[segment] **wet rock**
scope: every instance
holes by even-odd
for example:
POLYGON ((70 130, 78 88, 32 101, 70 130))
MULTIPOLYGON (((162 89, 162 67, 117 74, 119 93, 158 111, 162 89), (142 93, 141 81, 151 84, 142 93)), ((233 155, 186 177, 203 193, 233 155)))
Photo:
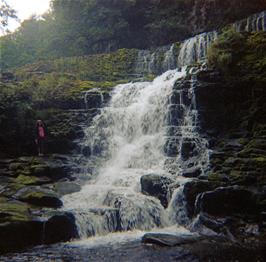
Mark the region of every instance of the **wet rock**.
POLYGON ((188 236, 179 236, 171 234, 161 233, 146 233, 142 238, 142 243, 157 244, 155 245, 172 247, 174 246, 181 245, 185 244, 192 243, 199 240, 200 239, 199 236, 192 236, 194 235, 188 236))
POLYGON ((183 117, 184 113, 184 108, 180 105, 171 105, 168 107, 167 120, 167 124, 170 125, 177 126, 181 124, 181 121, 183 117))
POLYGON ((164 150, 165 154, 169 157, 176 157, 178 155, 179 151, 179 139, 177 138, 168 138, 166 141, 165 145, 164 146, 164 150))
POLYGON ((69 182, 68 181, 64 182, 59 182, 55 184, 54 183, 54 188, 56 192, 60 195, 64 195, 73 193, 78 192, 81 190, 81 186, 73 182, 69 182))
POLYGON ((29 186, 21 189, 14 195, 14 198, 23 202, 26 202, 33 205, 46 207, 57 208, 61 207, 62 206, 62 202, 54 192, 40 187, 29 186))
POLYGON ((221 217, 227 216, 242 215, 250 217, 256 216, 258 212, 257 204, 257 196, 252 192, 248 190, 238 186, 231 187, 219 188, 213 191, 202 193, 198 198, 197 204, 196 208, 197 212, 205 212, 209 214, 209 215, 221 217))
POLYGON ((171 195, 170 186, 174 181, 170 178, 155 174, 148 174, 150 175, 145 175, 141 177, 141 182, 140 180, 141 185, 141 189, 142 193, 150 195, 155 197, 159 199, 162 205, 166 208, 168 205, 169 200, 171 195))
POLYGON ((190 168, 192 169, 188 169, 184 171, 182 175, 185 177, 190 178, 196 177, 200 176, 202 172, 200 168, 190 168))
POLYGON ((149 198, 137 193, 133 194, 124 194, 124 192, 118 192, 110 190, 107 195, 105 199, 103 204, 114 208, 119 210, 119 221, 121 221, 121 226, 124 231, 137 229, 146 230, 152 228, 162 226, 161 214, 163 211, 163 207, 159 204, 157 199, 149 197, 149 198))
POLYGON ((183 141, 181 147, 181 153, 180 151, 182 159, 182 160, 186 161, 187 160, 190 158, 195 156, 198 155, 197 147, 195 141, 188 139, 187 139, 183 141))
POLYGON ((13 181, 18 184, 29 185, 42 185, 47 184, 53 182, 53 180, 51 180, 51 178, 43 176, 39 177, 35 176, 30 176, 20 175, 13 181))
POLYGON ((30 209, 32 207, 25 203, 19 201, 11 200, 5 197, 0 197, 0 223, 2 223, 14 221, 25 221, 29 220, 30 216, 30 209))
POLYGON ((89 146, 85 146, 84 148, 83 146, 82 153, 85 157, 89 157, 91 154, 91 148, 89 146))
POLYGON ((27 247, 41 244, 42 242, 43 223, 40 221, 23 221, 17 220, 19 221, 13 222, 0 223, 0 253, 4 253, 18 250, 27 247))
POLYGON ((77 228, 75 222, 75 218, 73 214, 66 212, 62 213, 59 213, 54 215, 50 218, 48 220, 45 224, 44 227, 44 243, 49 244, 60 242, 65 242, 78 237, 78 233, 77 228))
POLYGON ((186 200, 186 206, 188 217, 191 218, 195 215, 195 205, 197 196, 201 193, 204 192, 211 190, 214 188, 214 185, 211 183, 207 181, 200 181, 197 180, 186 183, 184 186, 184 191, 183 189, 184 196, 186 200))
POLYGON ((197 232, 203 235, 214 235, 221 232, 225 231, 225 227, 231 222, 230 219, 224 218, 215 218, 204 213, 202 213, 198 215, 190 226, 190 230, 194 231, 192 232, 197 232))

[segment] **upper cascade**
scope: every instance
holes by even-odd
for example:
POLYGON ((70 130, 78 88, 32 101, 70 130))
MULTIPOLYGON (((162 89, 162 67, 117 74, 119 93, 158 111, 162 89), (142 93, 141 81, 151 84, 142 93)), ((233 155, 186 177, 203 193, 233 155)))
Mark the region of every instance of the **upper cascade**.
POLYGON ((177 67, 177 63, 176 58, 178 52, 177 47, 174 43, 170 46, 166 46, 160 47, 152 51, 148 50, 140 50, 138 54, 136 65, 136 69, 135 70, 137 74, 160 74, 169 70, 175 69, 177 67))
MULTIPOLYGON (((143 74, 148 73, 157 75, 163 72, 179 67, 191 65, 196 63, 205 62, 208 50, 212 43, 218 38, 219 32, 217 31, 211 31, 200 34, 190 38, 184 41, 180 44, 176 43, 170 46, 160 47, 153 51, 147 50, 140 50, 138 54, 135 70, 137 74, 143 74)), ((245 31, 248 32, 253 32, 266 31, 266 11, 265 11, 252 15, 245 19, 236 22, 232 24, 236 31, 241 32, 245 31)))
POLYGON ((243 31, 250 32, 266 31, 266 11, 263 11, 263 12, 252 15, 245 19, 238 21, 235 23, 233 25, 236 30, 236 31, 241 32, 243 31))
POLYGON ((182 67, 183 66, 190 65, 194 63, 203 62, 206 58, 208 49, 215 39, 217 39, 218 34, 216 31, 212 31, 214 32, 203 33, 187 40, 182 43, 178 58, 178 66, 182 67))

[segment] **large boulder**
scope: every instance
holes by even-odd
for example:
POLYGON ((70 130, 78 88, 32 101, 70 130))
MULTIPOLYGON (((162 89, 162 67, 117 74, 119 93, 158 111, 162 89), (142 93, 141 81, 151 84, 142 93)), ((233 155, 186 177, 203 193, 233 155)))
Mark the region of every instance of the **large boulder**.
POLYGON ((155 174, 149 174, 141 177, 141 189, 142 193, 158 198, 163 206, 166 208, 171 197, 171 194, 170 185, 174 183, 174 182, 171 178, 155 174))
POLYGON ((35 221, 31 220, 32 221, 16 220, 18 221, 10 222, 0 223, 0 254, 13 251, 17 251, 21 249, 29 246, 38 245, 42 243, 43 222, 39 221, 35 221))
POLYGON ((191 218, 195 215, 195 205, 197 197, 200 193, 214 189, 214 185, 211 183, 207 181, 194 180, 189 182, 184 185, 183 193, 186 201, 186 208, 188 217, 191 218))
POLYGON ((39 187, 31 186, 20 189, 13 197, 18 200, 24 202, 37 206, 45 207, 58 208, 62 206, 62 201, 61 201, 56 193, 50 190, 39 187))
POLYGON ((50 218, 49 218, 44 227, 43 240, 45 244, 50 244, 60 242, 65 242, 78 237, 78 231, 75 222, 75 218, 73 214, 66 212, 62 213, 59 213, 54 215, 50 218))
POLYGON ((259 211, 257 204, 257 195, 251 191, 238 186, 233 186, 231 187, 224 187, 218 188, 213 191, 205 192, 201 194, 198 198, 196 209, 197 212, 205 212, 210 215, 219 217, 232 216, 239 215, 247 217, 257 216, 259 211))

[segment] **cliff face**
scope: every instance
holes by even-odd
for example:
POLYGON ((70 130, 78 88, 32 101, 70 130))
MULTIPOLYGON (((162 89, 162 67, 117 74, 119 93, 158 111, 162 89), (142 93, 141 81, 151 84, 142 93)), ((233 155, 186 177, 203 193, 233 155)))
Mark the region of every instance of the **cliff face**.
POLYGON ((260 0, 253 2, 246 0, 191 0, 187 1, 181 0, 154 1, 154 0, 145 1, 137 0, 128 8, 124 15, 128 24, 128 33, 121 39, 114 39, 109 43, 104 40, 100 46, 97 41, 97 48, 94 52, 110 51, 110 45, 112 50, 123 47, 145 49, 156 46, 160 46, 183 40, 189 37, 203 32, 220 29, 224 26, 228 24, 242 19, 266 9, 266 1, 260 0))
POLYGON ((192 32, 193 34, 201 32, 208 31, 219 28, 235 21, 240 20, 254 13, 260 12, 266 9, 266 2, 263 0, 254 1, 244 0, 195 0, 192 7, 189 18, 187 21, 188 25, 192 28, 192 32))

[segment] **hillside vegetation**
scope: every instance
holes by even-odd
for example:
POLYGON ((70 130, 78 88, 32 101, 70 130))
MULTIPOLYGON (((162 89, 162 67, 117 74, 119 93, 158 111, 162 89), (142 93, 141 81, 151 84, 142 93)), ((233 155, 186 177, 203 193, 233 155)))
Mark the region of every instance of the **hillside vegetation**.
POLYGON ((16 32, 0 38, 1 54, 1 61, 0 66, 3 70, 42 60, 54 59, 64 57, 82 56, 94 53, 106 53, 122 48, 130 48, 145 49, 177 42, 197 33, 220 28, 226 24, 248 16, 253 13, 266 9, 266 2, 262 0, 253 2, 246 0, 149 0, 51 0, 51 11, 41 17, 33 17, 23 22, 21 26, 16 32))

